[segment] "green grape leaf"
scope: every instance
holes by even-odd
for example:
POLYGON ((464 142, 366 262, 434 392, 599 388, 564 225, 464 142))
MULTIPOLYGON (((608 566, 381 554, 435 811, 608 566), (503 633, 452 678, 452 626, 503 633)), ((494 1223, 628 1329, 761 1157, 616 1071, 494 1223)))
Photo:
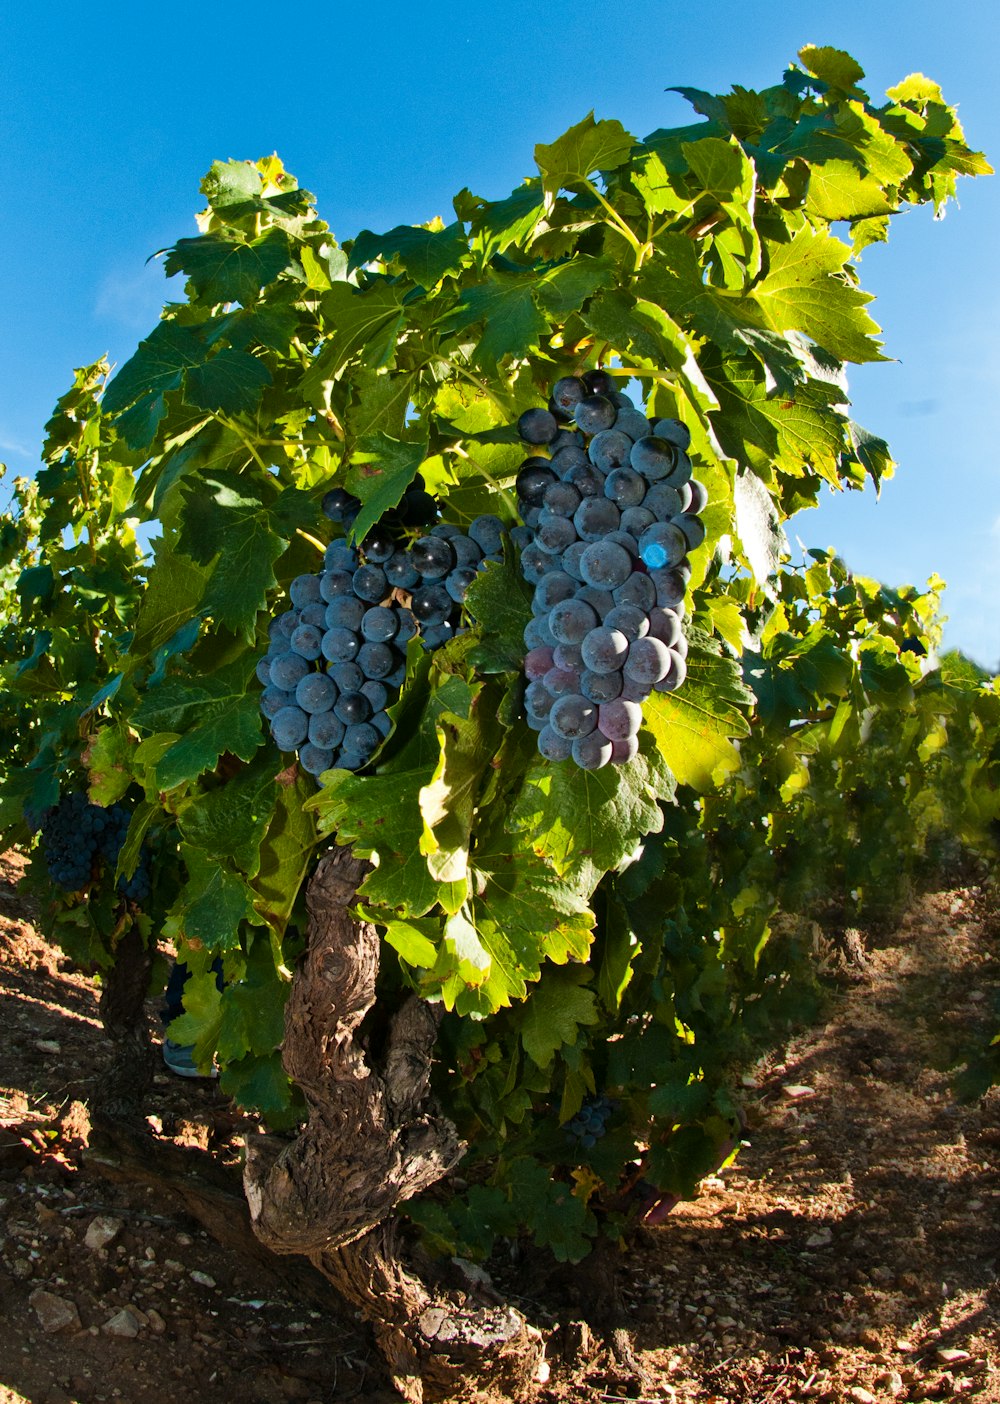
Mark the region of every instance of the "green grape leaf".
POLYGON ((503 1179, 512 1199, 540 1246, 549 1247, 558 1262, 579 1262, 591 1251, 598 1224, 584 1201, 573 1193, 571 1185, 552 1178, 548 1168, 526 1156, 507 1163, 503 1179))
POLYGON ((210 572, 190 559, 166 548, 159 550, 141 600, 132 648, 136 655, 151 655, 164 646, 186 626, 198 612, 210 572))
POLYGON ((458 274, 468 257, 468 244, 458 223, 438 230, 405 225, 398 226, 381 235, 363 229, 354 240, 350 253, 348 268, 352 271, 377 259, 397 259, 414 282, 430 290, 449 274, 458 274))
POLYGON ((465 598, 465 607, 480 626, 479 640, 470 654, 470 661, 482 672, 487 674, 520 671, 526 651, 523 639, 524 630, 531 617, 531 592, 519 569, 514 548, 508 543, 505 549, 503 565, 491 561, 477 575, 470 585, 465 598))
POLYGON ((226 347, 204 363, 189 370, 186 377, 185 398, 192 406, 212 412, 222 412, 228 414, 252 414, 259 404, 263 391, 272 381, 271 373, 261 359, 244 351, 226 347))
POLYGON ((594 884, 602 873, 616 869, 635 849, 641 838, 662 828, 660 802, 673 798, 674 780, 649 736, 641 737, 639 754, 626 766, 609 765, 595 771, 583 770, 570 760, 554 764, 536 757, 526 776, 511 814, 511 825, 525 837, 534 851, 545 857, 562 877, 573 875, 594 884))
POLYGON ((168 277, 184 271, 199 296, 214 304, 237 302, 246 306, 255 302, 261 290, 291 266, 292 257, 287 233, 273 227, 259 238, 250 242, 240 242, 220 234, 209 234, 181 240, 166 253, 164 267, 168 277))
POLYGON ((169 790, 215 767, 221 755, 227 751, 248 762, 262 744, 261 720, 256 696, 248 690, 255 666, 255 659, 243 657, 198 680, 171 678, 149 689, 134 714, 135 725, 144 730, 177 734, 155 764, 155 776, 160 789, 169 790))
POLYGON ((240 922, 256 920, 252 902, 252 894, 243 877, 182 841, 180 852, 188 873, 188 881, 170 910, 164 924, 164 933, 173 940, 181 939, 216 955, 239 947, 240 922))
POLYGON ((595 121, 592 112, 580 122, 572 127, 553 143, 535 145, 535 159, 542 176, 544 191, 552 198, 562 188, 578 185, 594 172, 614 170, 627 160, 636 141, 617 120, 595 121))
POLYGON ((276 1129, 291 1128, 301 1119, 304 1109, 301 1097, 296 1091, 282 1065, 280 1052, 274 1052, 265 1057, 249 1056, 226 1066, 220 1073, 219 1087, 224 1096, 232 1098, 239 1106, 257 1111, 276 1129))
MULTIPOLYGON (((331 329, 326 345, 317 358, 311 377, 334 379, 346 364, 360 352, 362 365, 375 368, 388 364, 395 350, 398 335, 404 321, 400 289, 379 280, 364 292, 347 283, 337 283, 321 298, 323 314, 331 329)), ((308 375, 303 383, 304 391, 311 382, 308 375)))
POLYGON ((361 439, 345 481, 347 490, 357 496, 363 505, 352 527, 352 537, 360 541, 386 512, 397 506, 427 456, 427 443, 396 440, 380 431, 361 439))
POLYGON ((865 72, 852 56, 844 51, 828 46, 805 45, 797 55, 807 70, 824 82, 841 89, 853 96, 865 97, 855 87, 865 76, 865 72))
POLYGON ((207 1073, 212 1063, 221 1020, 221 997, 215 973, 191 971, 184 985, 183 995, 184 1013, 168 1024, 165 1034, 175 1042, 192 1048, 193 1059, 200 1070, 207 1073))
POLYGON ((273 753, 264 750, 251 763, 221 786, 194 797, 180 811, 178 825, 183 841, 208 856, 218 860, 231 860, 240 871, 252 878, 258 874, 260 863, 260 846, 272 814, 276 796, 275 763, 273 753))
POLYGON ((537 307, 534 297, 534 279, 524 275, 491 273, 487 282, 468 287, 463 291, 458 305, 444 317, 441 328, 448 332, 458 332, 482 322, 483 330, 474 353, 475 363, 489 374, 498 375, 500 362, 508 356, 523 357, 537 347, 539 339, 548 329, 548 323, 537 307))
MULTIPOLYGON (((293 768, 276 775, 277 788, 266 831, 259 848, 259 866, 252 882, 255 909, 271 930, 273 942, 280 944, 303 882, 313 862, 318 839, 315 818, 305 802, 314 794, 314 784, 293 768)), ((285 978, 290 978, 290 971, 281 969, 285 978)), ((275 951, 276 959, 280 959, 280 951, 275 951)))
POLYGON ((734 486, 735 524, 743 551, 758 584, 764 585, 778 570, 783 558, 787 557, 789 547, 774 501, 764 485, 756 475, 745 471, 737 474, 734 486))
POLYGON ((284 1037, 284 1009, 291 987, 289 982, 278 977, 268 942, 256 937, 251 944, 243 974, 238 979, 227 981, 221 994, 217 1054, 223 1064, 233 1063, 251 1053, 260 1057, 267 1056, 280 1047, 284 1037))
POLYGON ((116 420, 116 426, 131 448, 143 448, 151 442, 166 411, 165 395, 180 388, 187 370, 202 364, 206 357, 206 348, 199 328, 163 320, 139 346, 135 353, 109 382, 103 398, 103 410, 116 420))
POLYGON ((561 1047, 576 1044, 580 1028, 597 1023, 599 1018, 595 993, 586 986, 591 977, 591 971, 585 967, 573 966, 547 970, 518 1013, 516 1020, 524 1049, 539 1067, 547 1068, 561 1047))
POLYGON ((863 309, 872 299, 872 295, 858 290, 845 266, 850 256, 849 248, 829 234, 804 226, 787 244, 772 245, 767 275, 754 286, 753 295, 767 326, 778 332, 794 330, 803 333, 838 359, 859 362, 886 360, 873 337, 880 329, 863 309))
POLYGON ((315 509, 311 496, 290 487, 268 505, 250 479, 213 470, 183 483, 184 503, 178 549, 202 567, 212 567, 200 608, 249 641, 253 640, 258 612, 266 606, 268 592, 278 583, 273 567, 284 553, 295 525, 312 525, 315 509))
POLYGON ((103 727, 92 740, 84 757, 89 777, 88 792, 93 803, 106 808, 121 799, 132 782, 131 763, 135 742, 124 723, 116 722, 103 727))
POLYGON ((503 733, 497 721, 495 689, 481 686, 473 690, 468 711, 464 716, 446 712, 436 721, 440 755, 432 776, 420 790, 418 798, 423 824, 420 847, 432 877, 443 883, 459 883, 467 881, 470 842, 484 776, 499 748, 503 733))
POLYGON ((749 728, 744 712, 753 696, 741 681, 739 666, 734 660, 725 658, 702 640, 692 644, 687 660, 688 673, 684 686, 674 693, 654 693, 644 705, 644 724, 655 739, 661 755, 678 780, 703 793, 715 788, 726 773, 739 768, 739 754, 731 739, 748 734, 749 728))

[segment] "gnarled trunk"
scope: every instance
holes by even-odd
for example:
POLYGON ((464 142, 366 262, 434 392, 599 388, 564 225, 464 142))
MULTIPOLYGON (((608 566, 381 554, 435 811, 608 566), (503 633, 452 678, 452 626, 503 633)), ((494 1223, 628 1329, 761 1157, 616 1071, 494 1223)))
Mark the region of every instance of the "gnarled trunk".
POLYGON ((513 1393, 537 1376, 544 1352, 540 1334, 512 1307, 458 1293, 452 1298, 434 1292, 403 1266, 395 1206, 432 1185, 456 1164, 465 1150, 452 1123, 435 1111, 429 1101, 429 1075, 438 1019, 434 1008, 413 997, 394 1015, 377 1066, 358 1039, 362 1021, 374 1002, 381 944, 372 924, 351 918, 348 908, 367 867, 346 849, 336 849, 321 861, 308 887, 309 947, 296 977, 286 1014, 284 1066, 306 1096, 309 1124, 293 1143, 256 1135, 248 1140, 244 1181, 255 1232, 272 1251, 305 1254, 371 1323, 397 1389, 409 1400, 461 1397, 487 1382, 513 1393))
POLYGON ((154 954, 143 939, 137 924, 133 924, 119 941, 115 962, 104 978, 99 1001, 99 1011, 104 1029, 113 1046, 113 1057, 98 1083, 93 1100, 94 1113, 118 1122, 141 1123, 153 1077, 153 1055, 145 1004, 149 986, 154 954))

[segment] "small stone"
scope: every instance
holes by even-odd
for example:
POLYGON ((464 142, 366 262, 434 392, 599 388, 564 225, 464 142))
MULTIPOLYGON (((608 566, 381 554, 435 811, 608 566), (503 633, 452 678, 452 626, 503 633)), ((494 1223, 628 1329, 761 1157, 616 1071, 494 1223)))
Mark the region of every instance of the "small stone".
POLYGON ((140 1322, 134 1310, 130 1307, 125 1307, 105 1322, 101 1328, 103 1334, 122 1338, 133 1339, 139 1335, 140 1322))
POLYGON ((53 1040, 36 1040, 35 1047, 37 1051, 49 1054, 57 1054, 61 1052, 61 1045, 57 1042, 53 1040))
POLYGON ((195 1269, 189 1275, 192 1281, 207 1288, 212 1288, 216 1287, 216 1280, 208 1274, 195 1269))
POLYGON ((29 1295, 29 1303, 35 1312, 42 1330, 47 1333, 54 1333, 65 1330, 79 1330, 82 1326, 77 1307, 74 1302, 58 1296, 43 1289, 37 1289, 29 1295))
POLYGON ((123 1226, 123 1220, 107 1215, 102 1215, 94 1218, 89 1225, 84 1238, 84 1243, 87 1248, 94 1250, 105 1248, 111 1244, 120 1232, 123 1226))
POLYGON ((164 1319, 155 1308, 150 1308, 146 1314, 150 1329, 155 1335, 160 1335, 166 1332, 166 1323, 164 1319))
POLYGON ((809 1236, 806 1241, 806 1248, 813 1248, 824 1247, 831 1244, 832 1240, 832 1230, 828 1227, 824 1227, 809 1236))
POLYGON ((803 1084, 784 1084, 781 1089, 783 1095, 788 1098, 794 1100, 804 1100, 815 1096, 816 1092, 814 1088, 803 1084))
POLYGON ((848 1396, 859 1404, 876 1404, 875 1396, 869 1391, 861 1386, 853 1386, 848 1391, 848 1396))
POLYGON ((964 1350, 955 1348, 938 1348, 935 1352, 936 1358, 943 1363, 948 1364, 954 1364, 966 1361, 972 1358, 970 1353, 964 1350))
POLYGON ((896 1349, 904 1353, 911 1353, 917 1349, 916 1345, 911 1341, 905 1338, 900 1338, 895 1341, 896 1349))

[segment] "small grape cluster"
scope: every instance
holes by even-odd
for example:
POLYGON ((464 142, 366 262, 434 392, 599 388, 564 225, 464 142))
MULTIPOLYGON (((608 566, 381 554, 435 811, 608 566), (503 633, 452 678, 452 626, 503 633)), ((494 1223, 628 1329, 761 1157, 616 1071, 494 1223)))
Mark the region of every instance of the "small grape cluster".
POLYGON ((586 1149, 592 1148, 606 1133, 607 1123, 614 1109, 613 1104, 606 1096, 587 1098, 578 1112, 566 1125, 566 1131, 586 1149))
MULTIPOLYGON (((256 668, 264 689, 260 704, 276 744, 283 751, 297 750, 301 767, 315 777, 334 767, 356 771, 369 761, 392 727, 386 709, 396 700, 406 673, 405 645, 417 634, 428 649, 438 647, 462 630, 462 605, 469 586, 486 561, 501 561, 504 524, 489 514, 475 518, 466 532, 436 520, 437 508, 418 474, 394 513, 385 515, 357 547, 338 537, 326 549, 322 572, 297 576, 290 586, 291 608, 271 621, 269 649, 256 668), (430 529, 413 539, 422 526, 430 529)), ((361 503, 342 489, 334 489, 323 498, 324 513, 340 526, 351 526, 361 503)))
POLYGON ((705 529, 699 515, 708 501, 704 487, 692 478, 689 430, 679 420, 648 420, 603 370, 557 380, 548 409, 528 409, 517 422, 522 440, 537 451, 522 464, 516 484, 522 519, 534 537, 521 553, 521 572, 534 589, 533 618, 525 630, 526 713, 542 755, 555 762, 569 758, 586 770, 627 762, 637 755, 642 704, 653 691, 673 691, 685 681, 687 644, 681 628, 689 569, 687 554, 704 540, 705 529))
MULTIPOLYGON (((40 828, 41 846, 49 874, 55 884, 68 893, 78 892, 98 875, 102 860, 113 870, 126 837, 131 817, 127 809, 119 803, 106 808, 90 803, 84 791, 74 791, 66 794, 43 815, 40 828)), ((149 898, 151 887, 149 851, 144 847, 132 877, 119 879, 118 890, 129 900, 140 904, 149 898)))

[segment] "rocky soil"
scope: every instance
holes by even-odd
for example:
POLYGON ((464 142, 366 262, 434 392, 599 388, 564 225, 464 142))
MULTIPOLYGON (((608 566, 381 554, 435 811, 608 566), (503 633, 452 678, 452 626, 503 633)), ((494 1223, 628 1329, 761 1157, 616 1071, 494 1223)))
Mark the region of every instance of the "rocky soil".
MULTIPOLYGON (((748 1128, 739 1160, 638 1242, 628 1261, 626 1296, 645 1380, 623 1376, 606 1349, 579 1331, 565 1360, 553 1335, 550 1379, 535 1392, 539 1404, 636 1399, 687 1401, 848 1401, 948 1399, 1000 1400, 1000 1090, 969 1107, 955 1102, 948 1070, 1000 1025, 1000 919, 993 899, 976 887, 929 894, 893 930, 868 934, 865 968, 829 974, 827 1021, 745 1076, 743 1089, 748 1128)), ((38 934, 15 887, 20 860, 7 854, 0 869, 0 1404, 84 1404, 117 1399, 154 1404, 231 1404, 231 1400, 390 1401, 365 1328, 337 1305, 319 1282, 220 1248, 160 1190, 133 1179, 111 1180, 89 1150, 88 1096, 107 1056, 92 980, 75 973, 38 934)), ((246 1125, 211 1082, 188 1082, 161 1074, 148 1121, 160 1141, 206 1149, 235 1164, 246 1125)), ((540 1306, 554 1318, 573 1314, 548 1301, 540 1306)))

